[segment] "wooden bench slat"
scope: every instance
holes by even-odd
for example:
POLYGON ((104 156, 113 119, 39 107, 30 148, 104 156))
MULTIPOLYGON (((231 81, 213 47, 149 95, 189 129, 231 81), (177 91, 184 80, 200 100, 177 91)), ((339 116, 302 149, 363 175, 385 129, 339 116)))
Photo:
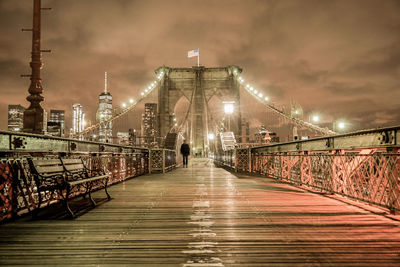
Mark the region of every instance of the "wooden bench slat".
POLYGON ((76 159, 62 159, 62 161, 64 165, 75 164, 82 164, 82 160, 80 159, 74 158, 76 159))
POLYGON ((101 175, 103 176, 99 176, 83 179, 70 182, 67 182, 71 185, 76 185, 88 182, 104 179, 108 177, 108 175, 101 175))
POLYGON ((74 164, 68 165, 64 165, 66 169, 66 170, 71 171, 80 171, 84 170, 84 166, 81 162, 81 164, 74 164))
POLYGON ((32 163, 36 166, 45 166, 58 165, 62 165, 61 161, 59 160, 61 159, 34 159, 36 160, 32 160, 32 163))
POLYGON ((51 166, 35 166, 36 169, 39 174, 51 173, 54 174, 63 173, 64 171, 63 166, 59 165, 55 165, 51 166))

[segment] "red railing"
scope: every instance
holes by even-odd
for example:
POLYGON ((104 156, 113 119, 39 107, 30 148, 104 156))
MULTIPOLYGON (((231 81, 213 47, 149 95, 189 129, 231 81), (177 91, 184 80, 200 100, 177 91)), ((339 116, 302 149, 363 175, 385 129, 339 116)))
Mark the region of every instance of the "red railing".
POLYGON ((305 187, 323 192, 339 194, 347 197, 387 208, 392 211, 400 211, 400 127, 385 128, 358 132, 342 135, 319 138, 302 141, 262 146, 244 149, 237 149, 230 151, 225 151, 216 156, 216 164, 234 169, 235 171, 248 172, 282 180, 296 185, 305 187))

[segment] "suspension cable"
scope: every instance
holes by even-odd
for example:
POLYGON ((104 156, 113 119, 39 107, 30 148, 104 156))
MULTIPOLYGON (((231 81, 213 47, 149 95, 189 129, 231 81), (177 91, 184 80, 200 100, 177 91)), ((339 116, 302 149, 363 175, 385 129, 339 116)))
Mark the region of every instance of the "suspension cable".
POLYGON ((142 93, 141 91, 141 98, 136 102, 131 103, 128 107, 125 108, 121 111, 110 118, 103 121, 97 123, 89 127, 88 127, 82 131, 71 135, 73 139, 74 138, 77 137, 82 136, 103 126, 110 122, 111 122, 125 115, 145 99, 153 90, 159 86, 164 76, 164 72, 162 70, 158 75, 157 77, 158 81, 157 80, 152 82, 142 93))
POLYGON ((317 132, 327 135, 336 135, 337 133, 327 128, 323 128, 295 117, 285 113, 284 111, 280 110, 269 103, 267 101, 269 100, 267 96, 263 98, 263 94, 254 89, 253 87, 248 84, 244 87, 244 79, 238 74, 237 70, 233 72, 239 83, 247 92, 255 98, 261 103, 265 106, 279 115, 282 116, 288 120, 299 126, 305 127, 314 131, 317 132))
MULTIPOLYGON (((185 116, 184 120, 178 125, 177 129, 177 133, 182 133, 183 129, 184 126, 187 120, 188 120, 189 114, 191 114, 191 109, 194 97, 194 91, 196 90, 192 90, 192 93, 188 109, 185 116)), ((172 126, 169 132, 171 132, 175 126, 172 126)))

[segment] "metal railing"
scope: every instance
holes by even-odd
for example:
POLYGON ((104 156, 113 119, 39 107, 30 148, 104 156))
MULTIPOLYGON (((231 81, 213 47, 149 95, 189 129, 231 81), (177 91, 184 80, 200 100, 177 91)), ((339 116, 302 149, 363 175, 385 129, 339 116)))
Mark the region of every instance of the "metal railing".
POLYGON ((156 172, 160 172, 164 173, 176 167, 176 152, 175 150, 163 149, 151 149, 150 152, 150 161, 151 163, 149 167, 149 172, 151 173, 156 172))
POLYGON ((319 138, 308 140, 243 149, 238 149, 223 152, 216 156, 215 163, 241 172, 249 172, 285 181, 297 185, 328 193, 333 193, 387 208, 392 211, 400 211, 400 127, 385 128, 358 132, 342 135, 319 138))
MULTIPOLYGON (((155 166, 161 166, 160 170, 164 172, 172 170, 176 166, 175 151, 162 149, 158 149, 161 157, 155 157, 156 153, 145 148, 122 146, 111 144, 77 140, 30 134, 0 131, 0 220, 9 219, 24 213, 30 212, 36 208, 38 201, 38 195, 36 185, 26 158, 82 158, 87 166, 91 169, 104 169, 110 176, 109 184, 114 184, 133 177, 146 174, 157 169, 155 166)), ((59 201, 59 197, 55 194, 51 192, 46 192, 42 197, 43 201, 41 206, 49 205, 59 201)), ((74 195, 81 195, 84 191, 76 191, 74 195)))

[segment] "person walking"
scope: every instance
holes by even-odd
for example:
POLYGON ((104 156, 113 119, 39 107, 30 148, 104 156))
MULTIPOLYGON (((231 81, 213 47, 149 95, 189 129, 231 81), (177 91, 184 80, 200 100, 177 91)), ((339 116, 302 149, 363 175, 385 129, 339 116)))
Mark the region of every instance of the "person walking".
POLYGON ((183 167, 187 166, 185 167, 187 168, 188 166, 188 157, 190 153, 190 148, 188 144, 187 145, 186 140, 184 140, 182 145, 181 146, 180 151, 183 157, 183 167))

